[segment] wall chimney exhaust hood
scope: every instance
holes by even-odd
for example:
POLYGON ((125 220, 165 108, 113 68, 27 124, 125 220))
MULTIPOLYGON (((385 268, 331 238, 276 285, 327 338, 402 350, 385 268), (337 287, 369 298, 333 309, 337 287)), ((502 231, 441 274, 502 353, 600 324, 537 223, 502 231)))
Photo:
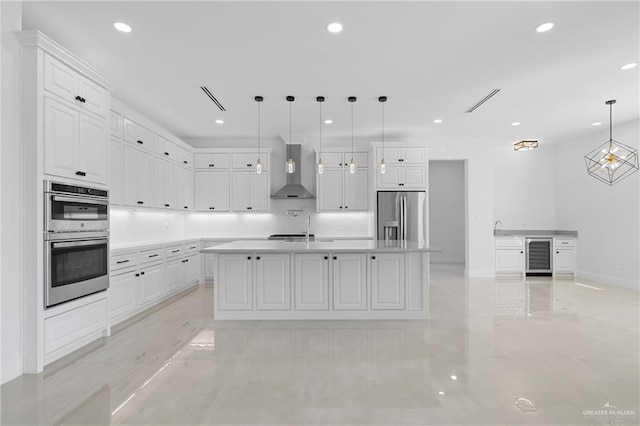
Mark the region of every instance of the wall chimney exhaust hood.
POLYGON ((276 199, 313 199, 316 197, 302 185, 301 180, 302 167, 301 156, 301 145, 297 144, 293 144, 288 146, 288 150, 290 156, 297 165, 294 173, 286 173, 287 182, 286 185, 271 195, 271 198, 276 199))

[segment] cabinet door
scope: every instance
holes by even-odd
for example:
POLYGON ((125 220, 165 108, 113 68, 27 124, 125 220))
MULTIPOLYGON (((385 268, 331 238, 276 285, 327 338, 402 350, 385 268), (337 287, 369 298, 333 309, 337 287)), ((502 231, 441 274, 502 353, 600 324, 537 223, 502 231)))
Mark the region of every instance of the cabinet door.
POLYGON ((251 203, 250 195, 251 187, 251 178, 252 172, 236 171, 231 172, 231 207, 232 211, 243 212, 250 211, 251 203))
POLYGON ((139 151, 137 151, 137 163, 135 167, 137 167, 137 172, 136 177, 138 189, 137 193, 140 201, 143 203, 139 205, 151 207, 153 204, 153 176, 154 178, 153 169, 153 157, 150 153, 139 151))
POLYGON ((499 250, 495 250, 495 273, 524 273, 524 250, 518 249, 501 249, 499 250))
POLYGON ((108 141, 108 132, 105 120, 99 120, 82 113, 79 115, 78 148, 78 167, 84 174, 81 178, 88 181, 107 184, 107 169, 108 141))
POLYGON ((79 76, 78 83, 78 90, 79 94, 84 100, 81 104, 84 110, 89 111, 102 117, 107 117, 109 109, 109 91, 96 83, 82 76, 79 76))
POLYGON ((135 273, 131 272, 113 277, 112 276, 109 283, 108 296, 110 318, 115 318, 126 314, 133 311, 136 307, 136 280, 135 273))
POLYGON ((200 256, 196 254, 189 257, 185 259, 186 270, 185 275, 185 285, 195 284, 199 283, 200 279, 200 256))
POLYGON ((392 189, 396 190, 401 189, 402 178, 401 174, 402 172, 402 168, 398 166, 386 166, 386 173, 382 174, 378 172, 376 174, 376 184, 377 188, 382 189, 392 189))
POLYGON ((291 306, 290 296, 291 292, 290 277, 290 258, 289 254, 261 254, 256 256, 256 287, 257 297, 256 306, 258 310, 289 310, 291 306))
POLYGON ((402 178, 403 188, 419 188, 421 189, 426 187, 426 177, 425 168, 421 167, 407 167, 402 170, 403 174, 402 178))
POLYGON ((152 207, 151 188, 153 167, 153 159, 151 154, 138 150, 126 144, 123 147, 124 188, 123 195, 125 205, 141 207, 152 207))
POLYGON ((211 172, 212 180, 212 199, 211 197, 212 205, 212 211, 230 211, 230 176, 228 171, 215 171, 211 172))
POLYGON ((396 253, 371 254, 371 309, 375 310, 394 309, 405 309, 405 258, 404 254, 396 253))
POLYGON ((71 107, 46 97, 44 99, 44 136, 45 158, 45 173, 60 176, 77 178, 76 172, 80 171, 78 167, 78 125, 79 113, 71 107))
POLYGON ((341 254, 333 256, 333 310, 361 310, 366 309, 366 261, 365 254, 341 254))
POLYGON ((70 102, 75 102, 75 97, 78 96, 78 74, 69 67, 60 61, 45 53, 44 66, 44 88, 52 93, 53 93, 70 102))
POLYGON ((323 174, 317 176, 318 190, 318 197, 317 204, 319 212, 328 211, 342 211, 343 203, 343 170, 325 170, 323 174))
POLYGON ((344 165, 343 156, 342 152, 323 152, 321 156, 318 152, 318 159, 322 158, 325 169, 343 169, 344 165))
POLYGON ((214 175, 210 172, 205 172, 197 171, 194 173, 195 189, 195 207, 196 211, 211 211, 211 207, 213 207, 212 196, 213 198, 213 181, 214 175))
MULTIPOLYGON (((137 131, 138 125, 134 122, 126 117, 123 117, 123 139, 128 142, 135 144, 137 143, 137 131)), ((144 140, 143 144, 141 144, 141 148, 144 144, 144 140)))
POLYGON ((164 293, 165 286, 164 281, 165 276, 164 271, 164 264, 157 264, 159 265, 150 266, 143 269, 139 272, 140 276, 138 281, 139 287, 140 305, 142 305, 150 303, 161 297, 164 293))
POLYGON ((554 249, 554 273, 575 273, 575 253, 573 249, 554 249))
POLYGON ((251 211, 260 211, 264 212, 268 211, 269 196, 268 179, 268 173, 263 173, 259 174, 251 172, 248 172, 250 176, 250 197, 249 206, 251 207, 251 211))
POLYGON ((211 154, 203 153, 198 153, 194 154, 194 165, 196 169, 207 169, 211 167, 212 163, 211 158, 211 154))
POLYGON ((171 162, 155 158, 154 170, 155 178, 154 182, 155 206, 159 208, 175 208, 175 202, 174 198, 175 192, 173 189, 175 186, 175 171, 174 166, 171 162))
POLYGON ((182 259, 178 259, 167 262, 166 267, 166 293, 172 293, 178 290, 183 287, 185 277, 186 269, 185 263, 182 259))
POLYGON ((368 171, 365 169, 359 169, 353 174, 346 172, 344 174, 344 209, 348 211, 368 211, 368 171))
POLYGON ((218 308, 221 310, 253 310, 253 305, 252 301, 253 297, 252 256, 243 254, 221 254, 218 256, 219 268, 218 281, 216 284, 218 287, 218 308))
POLYGON ((250 169, 255 167, 255 162, 257 159, 257 153, 254 155, 250 153, 240 152, 231 153, 231 167, 234 169, 250 169))
POLYGON ((116 138, 121 139, 123 138, 123 116, 115 111, 110 111, 110 134, 116 138))
POLYGON ((183 211, 188 211, 194 208, 194 176, 192 170, 184 167, 178 167, 177 170, 178 176, 177 180, 178 184, 177 188, 173 188, 176 190, 176 208, 183 211))
POLYGON ((328 254, 294 254, 294 283, 295 305, 296 310, 329 310, 329 265, 328 254))
POLYGON ((123 176, 124 172, 123 167, 123 152, 122 141, 115 139, 111 139, 109 151, 109 176, 108 174, 109 200, 110 204, 115 205, 123 205, 123 176))
POLYGON ((424 148, 403 148, 402 159, 403 159, 402 164, 427 164, 427 150, 424 148))

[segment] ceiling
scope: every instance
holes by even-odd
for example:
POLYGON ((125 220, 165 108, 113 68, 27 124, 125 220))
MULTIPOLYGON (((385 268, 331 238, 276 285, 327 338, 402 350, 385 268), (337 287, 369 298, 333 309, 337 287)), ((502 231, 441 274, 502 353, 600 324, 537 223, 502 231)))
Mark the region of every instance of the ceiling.
POLYGON ((323 126, 323 138, 351 138, 351 106, 346 97, 353 96, 355 138, 380 139, 382 109, 377 96, 386 95, 385 124, 386 140, 399 138, 440 143, 459 142, 501 145, 527 138, 539 139, 541 144, 554 144, 594 132, 593 122, 603 122, 600 132, 608 125, 607 99, 618 99, 613 111, 614 125, 639 119, 639 68, 621 72, 620 65, 639 61, 639 2, 481 2, 309 2, 305 1, 273 2, 151 2, 30 2, 23 3, 23 29, 38 29, 102 71, 118 84, 113 95, 187 141, 200 139, 235 140, 255 138, 257 130, 257 106, 253 96, 261 94, 261 137, 289 136, 289 104, 284 97, 293 94, 291 134, 315 141, 320 127, 317 95, 326 96, 322 115, 335 123, 323 126), (464 112, 493 89, 502 90, 471 114, 464 112), (201 90, 205 85, 228 110, 222 113, 201 90), (116 21, 128 22, 134 30, 128 34, 116 32, 111 25, 116 21), (325 25, 336 20, 345 26, 340 34, 329 34, 325 25), (547 33, 535 33, 534 27, 551 20, 556 26, 547 33))

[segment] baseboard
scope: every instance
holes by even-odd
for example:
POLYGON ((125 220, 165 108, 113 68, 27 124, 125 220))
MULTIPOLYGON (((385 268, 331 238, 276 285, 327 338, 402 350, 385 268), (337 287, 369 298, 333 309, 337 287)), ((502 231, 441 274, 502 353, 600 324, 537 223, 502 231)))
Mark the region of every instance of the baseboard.
POLYGON ((465 277, 470 278, 494 278, 496 273, 492 270, 473 270, 465 269, 465 277))
POLYGON ((578 271, 577 276, 579 278, 581 278, 599 283, 611 285, 631 289, 636 291, 640 290, 640 283, 620 278, 603 275, 586 271, 578 271))

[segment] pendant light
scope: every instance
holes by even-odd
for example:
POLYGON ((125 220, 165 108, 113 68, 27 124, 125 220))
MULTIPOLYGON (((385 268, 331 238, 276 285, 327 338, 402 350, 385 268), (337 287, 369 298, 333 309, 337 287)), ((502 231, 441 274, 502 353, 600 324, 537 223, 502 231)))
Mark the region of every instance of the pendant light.
POLYGON ((291 174, 295 173, 295 163, 291 157, 290 151, 290 147, 292 142, 291 130, 292 122, 292 104, 295 100, 294 96, 287 96, 286 99, 289 103, 289 136, 290 136, 289 140, 289 144, 287 147, 287 155, 288 159, 286 163, 285 168, 286 173, 291 174))
POLYGON ((263 96, 255 96, 255 100, 257 103, 257 131, 258 153, 258 158, 256 162, 256 173, 261 175, 263 168, 261 161, 260 148, 260 105, 263 100, 263 96))
POLYGON ((324 168, 322 158, 322 104, 326 99, 322 96, 318 96, 316 99, 319 105, 319 121, 320 125, 319 138, 319 159, 317 165, 317 173, 321 175, 324 171, 324 168))
POLYGON ((386 172, 386 166, 384 158, 384 152, 385 154, 384 145, 384 136, 385 138, 384 129, 384 104, 387 100, 387 96, 380 96, 377 100, 381 103, 382 115, 382 158, 379 166, 380 166, 379 170, 381 174, 385 174, 386 172))
POLYGON ((609 140, 592 151, 585 156, 585 163, 588 174, 601 181, 611 186, 639 170, 637 150, 631 147, 616 141, 612 137, 612 105, 616 103, 616 100, 610 100, 606 102, 610 109, 610 131, 609 140))
POLYGON ((354 104, 358 98, 352 96, 347 99, 351 104, 351 159, 349 163, 349 173, 354 174, 357 170, 357 166, 354 160, 353 156, 354 156, 353 152, 354 140, 354 104))

